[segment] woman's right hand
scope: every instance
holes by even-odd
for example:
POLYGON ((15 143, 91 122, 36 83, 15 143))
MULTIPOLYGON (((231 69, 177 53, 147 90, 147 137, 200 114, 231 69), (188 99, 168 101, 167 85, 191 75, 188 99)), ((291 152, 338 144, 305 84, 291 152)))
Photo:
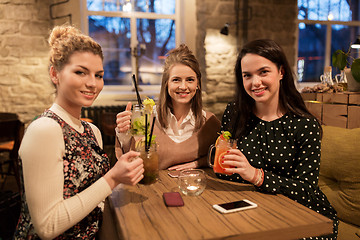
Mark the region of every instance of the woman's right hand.
POLYGON ((144 169, 143 160, 139 157, 141 153, 133 151, 129 151, 128 153, 122 155, 115 164, 104 176, 109 185, 113 190, 117 185, 121 183, 129 185, 134 185, 138 183, 143 177, 144 169))
POLYGON ((116 117, 116 122, 117 126, 116 127, 118 132, 121 133, 126 133, 130 128, 131 117, 132 113, 131 111, 132 103, 130 102, 128 102, 125 111, 118 113, 116 117))
POLYGON ((250 164, 245 155, 238 149, 232 149, 227 151, 227 154, 224 155, 220 161, 223 161, 223 164, 232 166, 232 168, 225 168, 224 173, 225 171, 225 174, 231 175, 235 173, 239 174, 243 179, 252 183, 251 181, 256 173, 256 168, 255 168, 251 165, 250 164))

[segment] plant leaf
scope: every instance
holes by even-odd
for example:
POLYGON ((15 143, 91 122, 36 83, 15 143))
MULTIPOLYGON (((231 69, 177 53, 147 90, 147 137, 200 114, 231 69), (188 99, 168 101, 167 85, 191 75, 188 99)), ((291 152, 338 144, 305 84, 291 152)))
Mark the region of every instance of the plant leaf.
POLYGON ((360 83, 360 59, 355 59, 352 64, 351 68, 351 72, 355 80, 360 83))
POLYGON ((341 50, 338 50, 334 52, 332 56, 332 65, 340 70, 343 70, 345 67, 347 63, 347 54, 341 50))

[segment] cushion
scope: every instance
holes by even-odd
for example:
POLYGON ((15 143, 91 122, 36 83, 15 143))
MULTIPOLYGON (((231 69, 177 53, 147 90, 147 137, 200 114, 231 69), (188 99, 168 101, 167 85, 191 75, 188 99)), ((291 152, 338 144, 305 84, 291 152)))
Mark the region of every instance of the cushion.
POLYGON ((348 129, 330 126, 323 126, 323 136, 321 146, 321 154, 320 175, 319 186, 337 212, 339 219, 345 222, 360 226, 360 128, 348 129))
POLYGON ((337 239, 340 240, 360 240, 360 237, 357 236, 357 232, 360 231, 359 227, 357 227, 354 225, 345 223, 341 221, 339 223, 338 231, 338 235, 337 239))

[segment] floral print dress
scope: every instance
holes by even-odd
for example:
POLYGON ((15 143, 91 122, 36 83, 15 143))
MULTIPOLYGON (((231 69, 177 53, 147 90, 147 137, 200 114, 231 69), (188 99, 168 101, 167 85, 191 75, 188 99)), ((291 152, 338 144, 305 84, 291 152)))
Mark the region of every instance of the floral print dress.
MULTIPOLYGON (((63 195, 64 199, 70 198, 90 186, 105 174, 109 169, 110 165, 109 160, 105 152, 99 146, 90 125, 84 121, 81 121, 85 131, 81 134, 69 125, 57 115, 50 110, 46 110, 41 116, 51 118, 58 122, 62 129, 64 138, 65 148, 65 153, 63 157, 64 186, 63 195)), ((75 225, 54 239, 95 239, 96 234, 101 224, 102 218, 102 208, 97 207, 92 211, 83 219, 75 225)), ((26 201, 26 194, 24 190, 21 161, 20 158, 20 166, 22 187, 21 191, 22 195, 22 206, 19 221, 14 235, 15 239, 40 239, 33 226, 26 201)))

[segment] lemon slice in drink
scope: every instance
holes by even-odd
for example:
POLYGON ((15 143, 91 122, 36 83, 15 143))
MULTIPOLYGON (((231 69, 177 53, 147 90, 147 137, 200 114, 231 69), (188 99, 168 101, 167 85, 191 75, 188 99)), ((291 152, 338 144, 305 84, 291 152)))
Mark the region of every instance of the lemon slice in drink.
POLYGON ((155 104, 154 100, 147 97, 145 100, 143 100, 144 109, 149 113, 151 113, 153 111, 153 107, 155 104))

